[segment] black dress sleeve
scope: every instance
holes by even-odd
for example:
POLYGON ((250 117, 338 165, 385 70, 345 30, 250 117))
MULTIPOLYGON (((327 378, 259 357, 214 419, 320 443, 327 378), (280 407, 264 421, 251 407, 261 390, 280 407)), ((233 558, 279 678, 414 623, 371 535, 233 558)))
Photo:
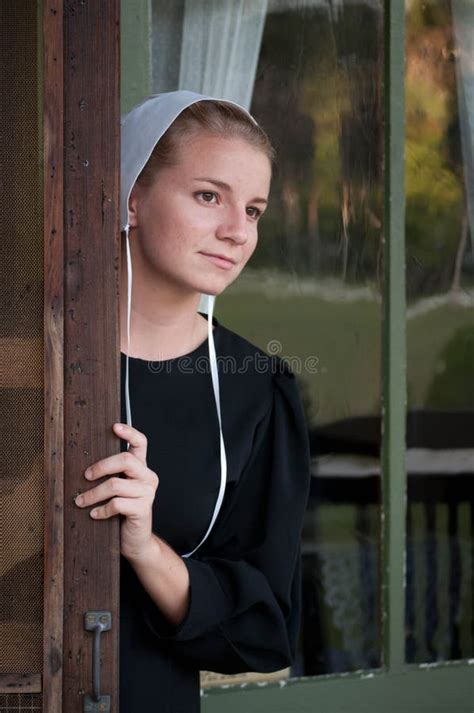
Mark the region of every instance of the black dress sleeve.
POLYGON ((251 455, 223 517, 216 522, 214 533, 196 554, 183 560, 188 568, 190 580, 190 601, 187 613, 178 627, 173 627, 144 590, 144 617, 149 628, 170 651, 201 669, 224 673, 236 673, 246 671, 270 672, 289 666, 294 660, 300 620, 301 564, 300 542, 304 514, 309 490, 310 462, 307 426, 294 374, 286 368, 273 376, 273 394, 268 411, 258 426, 251 455))

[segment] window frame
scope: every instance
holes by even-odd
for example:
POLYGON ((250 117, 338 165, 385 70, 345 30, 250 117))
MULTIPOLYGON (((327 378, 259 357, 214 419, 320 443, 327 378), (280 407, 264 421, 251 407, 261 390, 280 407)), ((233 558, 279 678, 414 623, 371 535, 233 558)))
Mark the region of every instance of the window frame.
MULTIPOLYGON (((298 678, 277 682, 239 684, 202 690, 202 713, 220 713, 224 707, 228 713, 261 711, 309 713, 317 708, 328 713, 345 711, 371 713, 394 713, 413 709, 414 699, 419 713, 447 710, 451 713, 471 713, 474 699, 473 659, 429 664, 405 664, 405 564, 406 528, 407 500, 407 479, 405 465, 406 441, 406 312, 405 277, 405 3, 398 0, 384 0, 384 272, 385 280, 382 333, 382 489, 381 544, 382 668, 357 672, 298 678)), ((123 34, 122 49, 123 72, 121 101, 123 113, 151 91, 151 0, 129 0, 121 5, 123 34), (126 33, 132 28, 145 42, 129 42, 126 33)))

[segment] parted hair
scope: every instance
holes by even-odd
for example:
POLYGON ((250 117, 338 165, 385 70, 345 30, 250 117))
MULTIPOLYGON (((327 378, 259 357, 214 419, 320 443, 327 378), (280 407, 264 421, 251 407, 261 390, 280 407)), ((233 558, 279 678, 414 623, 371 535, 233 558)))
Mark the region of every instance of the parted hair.
POLYGON ((239 107, 219 100, 202 100, 191 105, 182 111, 163 135, 154 148, 151 155, 137 179, 137 183, 143 186, 148 186, 153 183, 160 168, 175 166, 179 161, 179 152, 186 142, 204 132, 214 136, 228 138, 240 138, 266 155, 272 166, 275 159, 276 153, 266 132, 258 125, 239 107))

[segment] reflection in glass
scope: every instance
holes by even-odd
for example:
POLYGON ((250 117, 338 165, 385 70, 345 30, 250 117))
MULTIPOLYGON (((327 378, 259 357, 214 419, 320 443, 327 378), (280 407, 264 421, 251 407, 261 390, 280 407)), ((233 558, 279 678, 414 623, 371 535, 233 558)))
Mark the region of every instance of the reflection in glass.
POLYGON ((331 4, 321 0, 270 0, 251 2, 231 0, 153 0, 153 92, 184 88, 220 95, 247 105, 270 135, 279 155, 268 209, 259 229, 259 246, 242 275, 216 302, 216 316, 226 325, 265 350, 286 357, 298 378, 306 412, 312 447, 313 486, 304 531, 303 619, 298 657, 290 675, 306 675, 375 667, 380 664, 378 583, 380 495, 380 335, 382 215, 382 144, 381 87, 383 14, 381 0, 340 0, 331 4))
POLYGON ((267 351, 278 351, 292 363, 304 398, 312 446, 313 484, 304 532, 303 616, 299 657, 291 675, 306 675, 375 667, 380 662, 378 580, 380 401, 380 360, 381 139, 380 84, 382 11, 378 3, 340 3, 331 10, 326 3, 269 2, 251 107, 254 114, 270 134, 278 152, 278 167, 274 176, 270 205, 261 225, 259 245, 247 269, 216 304, 222 319, 267 351))
POLYGON ((406 174, 408 400, 407 439, 408 504, 407 537, 406 654, 407 662, 428 662, 471 657, 474 653, 474 583, 472 559, 474 516, 474 249, 474 44, 474 5, 463 0, 422 2, 413 0, 407 4, 407 62, 406 85, 407 105, 406 174))

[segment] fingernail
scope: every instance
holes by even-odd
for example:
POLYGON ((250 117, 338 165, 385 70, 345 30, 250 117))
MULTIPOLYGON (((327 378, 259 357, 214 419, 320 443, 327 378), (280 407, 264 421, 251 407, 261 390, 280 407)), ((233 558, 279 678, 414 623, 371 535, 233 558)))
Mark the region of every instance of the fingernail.
POLYGON ((98 516, 98 514, 99 514, 97 509, 95 509, 90 512, 90 516, 94 518, 98 516))
POLYGON ((92 470, 91 468, 87 468, 84 474, 84 475, 86 479, 90 479, 92 476, 92 470))
POLYGON ((75 503, 78 505, 82 505, 83 501, 84 500, 82 495, 77 495, 75 499, 75 503))
POLYGON ((122 424, 115 424, 116 429, 120 431, 124 428, 122 424))

